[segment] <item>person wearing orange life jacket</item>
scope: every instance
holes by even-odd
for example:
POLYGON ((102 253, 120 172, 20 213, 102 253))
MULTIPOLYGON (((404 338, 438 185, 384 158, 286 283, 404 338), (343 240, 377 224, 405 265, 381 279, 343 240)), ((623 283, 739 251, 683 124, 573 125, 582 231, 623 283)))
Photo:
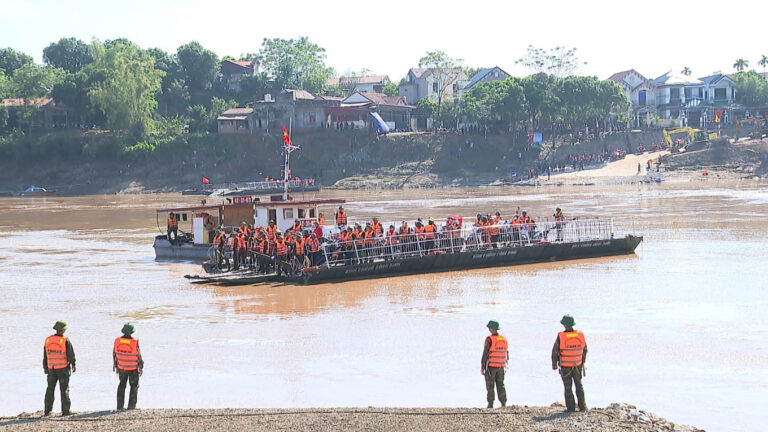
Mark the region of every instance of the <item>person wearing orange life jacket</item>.
POLYGON ((248 254, 247 243, 245 233, 240 233, 238 236, 238 240, 239 258, 240 264, 244 266, 246 265, 246 259, 248 254))
POLYGON ((220 270, 225 261, 228 266, 228 261, 224 250, 226 241, 226 235, 222 228, 222 230, 217 230, 214 239, 214 243, 217 265, 220 270))
POLYGON ((231 251, 233 266, 234 271, 239 269, 239 242, 237 233, 234 231, 230 233, 229 242, 229 247, 231 251))
POLYGON ((282 234, 279 231, 276 236, 274 255, 275 253, 277 275, 280 276, 282 273, 282 267, 284 263, 288 260, 288 247, 286 243, 283 238, 282 234))
POLYGON ((556 236, 556 241, 563 241, 563 228, 565 225, 565 217, 563 213, 559 207, 557 207, 555 212, 553 216, 555 220, 556 236))
POLYGON ((435 243, 437 227, 434 222, 434 221, 430 216, 427 223, 423 228, 424 244, 426 250, 431 251, 435 250, 435 243))
POLYGON ((367 259, 370 263, 373 259, 373 258, 377 253, 375 246, 375 241, 376 235, 371 223, 367 223, 362 235, 364 240, 364 245, 363 254, 367 259))
POLYGON ((318 223, 321 227, 325 225, 325 220, 324 215, 321 211, 318 215, 318 219, 317 221, 318 223))
POLYGON ((394 225, 390 225, 389 228, 385 234, 385 240, 389 254, 385 254, 385 260, 394 259, 397 252, 398 234, 396 230, 394 225))
POLYGON ((302 231, 302 225, 300 220, 299 219, 295 219, 294 225, 292 227, 294 234, 303 232, 302 231))
POLYGON ((406 221, 402 221, 402 223, 398 230, 398 242, 400 246, 398 248, 400 252, 408 252, 416 249, 416 246, 413 244, 412 231, 411 227, 407 223, 406 221))
POLYGON ((55 397, 54 395, 57 382, 60 390, 62 416, 70 415, 71 401, 69 395, 69 381, 71 374, 76 372, 76 364, 75 354, 71 343, 68 338, 64 336, 67 326, 66 322, 58 320, 52 328, 57 332, 45 339, 43 361, 43 369, 47 376, 47 387, 44 402, 44 415, 48 416, 52 410, 55 397))
POLYGON ((295 257, 296 257, 300 264, 301 268, 307 267, 307 252, 308 242, 304 240, 302 234, 297 234, 295 239, 293 248, 295 257))
POLYGON ((266 274, 270 272, 271 268, 271 261, 272 251, 274 244, 272 241, 267 238, 266 232, 262 231, 260 234, 261 241, 259 251, 259 269, 259 273, 266 274))
POLYGON ((310 235, 307 241, 311 265, 316 267, 322 263, 322 254, 320 248, 320 242, 315 232, 310 234, 310 235))
POLYGON ((270 220, 266 229, 266 233, 269 240, 274 240, 275 237, 278 230, 275 224, 275 220, 270 220))
POLYGON ((347 227, 343 227, 339 235, 339 242, 342 250, 341 257, 345 264, 349 263, 354 255, 354 248, 353 237, 351 231, 347 227))
POLYGON ((509 356, 508 355, 508 343, 505 337, 498 333, 499 325, 498 321, 490 320, 487 325, 490 334, 485 341, 483 355, 481 361, 481 373, 485 378, 486 384, 488 408, 493 408, 494 398, 494 386, 502 407, 505 407, 507 398, 504 383, 505 370, 509 356))
POLYGON ((139 341, 131 336, 135 331, 134 325, 129 322, 122 327, 122 336, 115 339, 113 350, 113 371, 117 373, 119 378, 119 383, 117 391, 117 410, 122 410, 124 405, 126 383, 130 383, 130 388, 128 406, 129 411, 136 408, 137 396, 139 385, 139 378, 143 373, 144 364, 139 347, 139 341))
POLYGON ((347 216, 345 211, 341 205, 340 205, 337 212, 336 211, 335 217, 336 225, 340 227, 341 226, 346 226, 347 224, 347 216))
POLYGON ((564 386, 564 392, 567 411, 571 412, 575 411, 576 405, 571 385, 575 384, 579 411, 587 410, 582 382, 582 378, 585 373, 584 365, 587 355, 587 346, 583 332, 572 329, 576 322, 571 315, 564 315, 560 322, 564 327, 564 331, 559 332, 553 347, 551 357, 553 370, 560 368, 560 373, 564 386))
POLYGON ((495 217, 490 217, 486 223, 488 241, 492 248, 497 248, 500 240, 500 232, 498 224, 499 219, 493 218, 495 217))
POLYGON ((171 244, 175 244, 178 239, 178 220, 177 215, 170 211, 168 218, 167 227, 167 239, 171 244), (173 234, 173 239, 171 238, 171 234, 173 234))
POLYGON ((372 228, 374 232, 376 237, 381 237, 383 233, 383 228, 377 217, 374 217, 373 220, 372 224, 372 228))

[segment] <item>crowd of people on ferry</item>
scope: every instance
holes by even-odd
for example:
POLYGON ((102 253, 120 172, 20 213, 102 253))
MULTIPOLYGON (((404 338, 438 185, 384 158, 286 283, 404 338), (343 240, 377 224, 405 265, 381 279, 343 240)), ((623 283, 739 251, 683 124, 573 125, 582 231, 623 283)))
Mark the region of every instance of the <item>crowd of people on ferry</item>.
POLYGON ((213 240, 216 264, 220 269, 237 270, 245 268, 264 274, 280 274, 321 265, 340 265, 372 262, 376 260, 390 260, 408 256, 418 256, 460 252, 472 249, 493 249, 542 241, 562 241, 565 216, 559 207, 553 215, 556 224, 540 230, 535 220, 520 208, 508 219, 503 218, 499 210, 492 215, 478 213, 470 226, 466 226, 462 217, 450 214, 441 225, 431 218, 424 221, 419 217, 412 225, 405 221, 398 225, 392 224, 385 227, 376 216, 369 222, 349 223, 346 212, 341 205, 334 216, 332 229, 324 231, 325 219, 321 212, 309 227, 296 218, 293 226, 281 233, 272 219, 266 227, 244 223, 229 232, 222 228, 215 230, 213 240), (548 238, 550 229, 555 231, 554 238, 548 238))

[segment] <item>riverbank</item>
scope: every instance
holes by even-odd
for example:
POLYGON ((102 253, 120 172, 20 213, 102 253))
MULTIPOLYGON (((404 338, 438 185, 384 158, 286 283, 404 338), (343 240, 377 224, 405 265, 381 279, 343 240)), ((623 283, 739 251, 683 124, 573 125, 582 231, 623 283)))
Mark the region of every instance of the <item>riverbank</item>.
POLYGON ((585 412, 567 413, 559 403, 549 407, 527 407, 513 406, 495 409, 461 408, 373 408, 283 409, 158 409, 127 411, 104 411, 79 413, 66 417, 54 416, 41 418, 41 413, 23 413, 15 417, 0 418, 0 427, 18 431, 108 431, 122 432, 152 430, 157 432, 172 431, 230 431, 234 430, 265 431, 285 430, 300 431, 308 430, 317 431, 440 431, 571 431, 594 430, 608 432, 632 430, 636 432, 677 431, 690 432, 701 431, 695 427, 678 425, 628 404, 615 404, 602 408, 595 408, 585 412))

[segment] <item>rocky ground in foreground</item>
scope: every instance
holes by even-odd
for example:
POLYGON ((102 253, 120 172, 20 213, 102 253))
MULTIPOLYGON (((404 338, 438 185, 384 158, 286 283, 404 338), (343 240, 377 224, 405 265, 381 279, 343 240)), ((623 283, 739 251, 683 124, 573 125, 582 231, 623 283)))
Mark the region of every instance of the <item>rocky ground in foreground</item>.
POLYGON ((527 407, 513 406, 495 409, 459 408, 374 408, 284 409, 155 409, 117 412, 109 411, 79 413, 66 417, 54 416, 41 418, 41 413, 24 413, 16 417, 0 418, 0 429, 23 431, 81 431, 85 430, 126 432, 131 431, 228 431, 237 430, 260 431, 436 431, 544 431, 548 432, 583 431, 629 431, 648 432, 674 431, 695 432, 701 430, 693 427, 677 425, 630 405, 614 403, 604 408, 594 408, 587 412, 565 413, 562 405, 556 404, 550 407, 527 407))

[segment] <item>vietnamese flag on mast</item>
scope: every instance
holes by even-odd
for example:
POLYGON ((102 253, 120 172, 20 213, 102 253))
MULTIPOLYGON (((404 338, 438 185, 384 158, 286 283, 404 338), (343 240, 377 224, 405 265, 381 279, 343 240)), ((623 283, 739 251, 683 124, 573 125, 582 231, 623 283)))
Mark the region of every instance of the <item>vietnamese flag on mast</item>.
POLYGON ((290 146, 291 146, 291 141, 284 123, 282 124, 283 134, 283 140, 285 145, 290 146))
POLYGON ((202 183, 205 184, 210 184, 210 180, 207 177, 203 176, 202 177, 202 183))

